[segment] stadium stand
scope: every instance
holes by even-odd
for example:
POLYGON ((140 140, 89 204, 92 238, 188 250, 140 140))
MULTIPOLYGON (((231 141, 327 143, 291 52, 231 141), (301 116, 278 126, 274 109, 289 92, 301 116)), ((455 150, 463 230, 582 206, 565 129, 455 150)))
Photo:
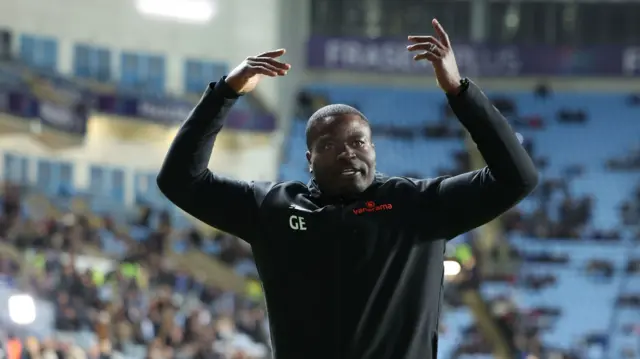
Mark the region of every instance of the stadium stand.
MULTIPOLYGON (((0 217, 0 301, 9 308, 0 315, 0 348, 10 355, 18 348, 27 357, 75 357, 169 358, 264 357, 267 350, 268 328, 262 303, 262 294, 249 248, 237 239, 221 233, 197 231, 191 221, 161 196, 155 184, 156 172, 132 167, 126 164, 82 163, 68 158, 34 155, 23 149, 3 146, 2 172, 5 183, 0 201, 3 211, 0 217), (77 186, 77 176, 86 170, 85 186, 77 186)), ((87 129, 87 106, 93 104, 97 111, 118 116, 138 116, 132 120, 144 125, 150 121, 165 126, 180 122, 196 101, 191 94, 178 98, 162 93, 115 84, 107 74, 97 72, 87 81, 86 71, 77 73, 78 78, 66 77, 55 70, 57 51, 46 51, 40 56, 32 57, 34 42, 46 41, 47 49, 55 47, 56 39, 24 35, 22 39, 20 58, 8 58, 0 64, 0 92, 7 101, 3 103, 2 133, 9 137, 13 134, 30 134, 55 150, 79 146, 87 129), (27 125, 39 121, 49 130, 59 131, 72 138, 74 142, 46 141, 27 125)), ((247 98, 242 101, 230 118, 232 128, 267 132, 273 129, 274 120, 257 101, 247 98)), ((201 77, 195 86, 193 78, 187 79, 186 91, 201 91, 206 81, 201 77)), ((201 61, 190 67, 206 67, 206 61, 201 61)), ((153 133, 144 133, 150 141, 153 133)))

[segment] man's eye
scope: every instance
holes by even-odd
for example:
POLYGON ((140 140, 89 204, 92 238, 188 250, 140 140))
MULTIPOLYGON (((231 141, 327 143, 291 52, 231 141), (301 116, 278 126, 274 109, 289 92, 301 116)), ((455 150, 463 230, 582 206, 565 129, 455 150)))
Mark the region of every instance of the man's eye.
POLYGON ((322 145, 323 150, 331 150, 333 148, 333 144, 331 143, 327 143, 322 145))
POLYGON ((355 140, 357 141, 353 141, 355 142, 353 143, 355 147, 361 147, 365 145, 365 142, 361 140, 355 140))

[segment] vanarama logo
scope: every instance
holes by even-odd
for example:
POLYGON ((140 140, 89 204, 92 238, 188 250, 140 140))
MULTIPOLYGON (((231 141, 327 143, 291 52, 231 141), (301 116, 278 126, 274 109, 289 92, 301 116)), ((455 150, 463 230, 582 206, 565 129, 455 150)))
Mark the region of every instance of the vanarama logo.
POLYGON ((386 204, 376 205, 376 203, 372 201, 368 201, 365 203, 365 207, 359 208, 354 209, 353 212, 355 215, 359 215, 365 213, 383 211, 390 210, 393 208, 391 204, 386 204))

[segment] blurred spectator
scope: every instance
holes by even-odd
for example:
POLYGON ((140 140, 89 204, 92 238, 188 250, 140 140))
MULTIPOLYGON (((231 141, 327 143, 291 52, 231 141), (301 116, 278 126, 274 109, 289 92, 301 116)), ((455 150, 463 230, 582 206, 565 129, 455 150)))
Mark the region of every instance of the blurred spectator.
POLYGON ((622 155, 614 157, 608 159, 606 165, 608 169, 618 171, 625 171, 636 170, 640 169, 640 147, 638 145, 634 147, 629 149, 622 155))
MULTIPOLYGON (((110 216, 102 216, 94 228, 86 217, 66 212, 36 220, 19 214, 22 207, 22 195, 16 186, 6 185, 2 200, 3 210, 0 220, 7 234, 5 241, 26 254, 29 265, 24 267, 6 253, 0 251, 0 284, 20 288, 52 303, 55 315, 54 324, 58 333, 92 333, 97 345, 67 345, 62 342, 15 336, 16 342, 24 344, 23 358, 56 358, 61 355, 68 358, 138 358, 137 352, 152 358, 227 358, 231 355, 251 354, 246 358, 262 358, 267 352, 268 334, 265 311, 254 299, 244 298, 239 294, 224 292, 206 284, 184 268, 176 268, 163 258, 171 237, 178 236, 186 239, 199 250, 204 242, 202 235, 191 228, 182 235, 173 228, 169 214, 143 206, 139 217, 132 223, 131 233, 121 231, 110 216), (83 246, 93 244, 121 261, 89 257, 83 253, 83 246), (226 320, 227 326, 213 325, 226 320), (23 273, 29 275, 19 281, 23 273)), ((236 238, 221 233, 214 241, 218 243, 220 259, 233 266, 242 274, 257 275, 248 246, 236 238)))
POLYGON ((558 254, 553 252, 545 251, 541 251, 536 253, 528 252, 530 253, 520 253, 523 259, 528 262, 537 263, 542 263, 561 264, 568 263, 569 259, 568 255, 564 254, 558 254))
POLYGON ((627 101, 629 105, 634 106, 640 106, 640 94, 636 94, 630 94, 627 101))
POLYGON ((594 278, 606 280, 610 280, 614 273, 614 267, 612 263, 605 260, 601 260, 591 259, 587 265, 587 271, 588 275, 594 278))
POLYGON ((525 276, 522 284, 525 288, 533 290, 538 291, 547 287, 555 285, 557 281, 555 276, 549 274, 547 275, 527 275, 525 276))
POLYGON ((492 101, 494 105, 504 116, 508 118, 513 117, 518 117, 518 113, 517 106, 511 98, 507 97, 493 97, 492 101))
POLYGON ((560 109, 557 114, 557 118, 559 122, 566 123, 583 123, 587 121, 587 114, 582 110, 560 109))
POLYGON ((307 120, 313 113, 315 111, 313 105, 313 97, 308 92, 304 91, 299 91, 297 98, 296 110, 297 109, 296 113, 296 117, 302 119, 307 120))
POLYGON ((627 264, 625 269, 626 273, 632 275, 636 275, 640 274, 640 259, 630 259, 627 264))
POLYGON ((534 93, 537 98, 541 99, 545 99, 549 97, 552 93, 551 88, 548 84, 543 83, 537 84, 534 89, 534 93))
POLYGON ((639 309, 640 307, 640 294, 623 294, 618 297, 616 304, 621 307, 625 307, 639 309))

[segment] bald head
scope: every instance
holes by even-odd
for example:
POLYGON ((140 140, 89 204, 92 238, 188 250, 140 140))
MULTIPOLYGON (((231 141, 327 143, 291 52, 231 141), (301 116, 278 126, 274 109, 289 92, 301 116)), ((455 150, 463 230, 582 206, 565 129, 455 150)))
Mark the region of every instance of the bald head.
POLYGON ((336 117, 346 115, 355 115, 361 117, 366 123, 368 121, 364 114, 354 107, 344 104, 333 104, 322 107, 313 114, 312 114, 307 123, 306 130, 306 141, 307 147, 309 150, 315 137, 314 130, 317 123, 329 117, 336 117))

